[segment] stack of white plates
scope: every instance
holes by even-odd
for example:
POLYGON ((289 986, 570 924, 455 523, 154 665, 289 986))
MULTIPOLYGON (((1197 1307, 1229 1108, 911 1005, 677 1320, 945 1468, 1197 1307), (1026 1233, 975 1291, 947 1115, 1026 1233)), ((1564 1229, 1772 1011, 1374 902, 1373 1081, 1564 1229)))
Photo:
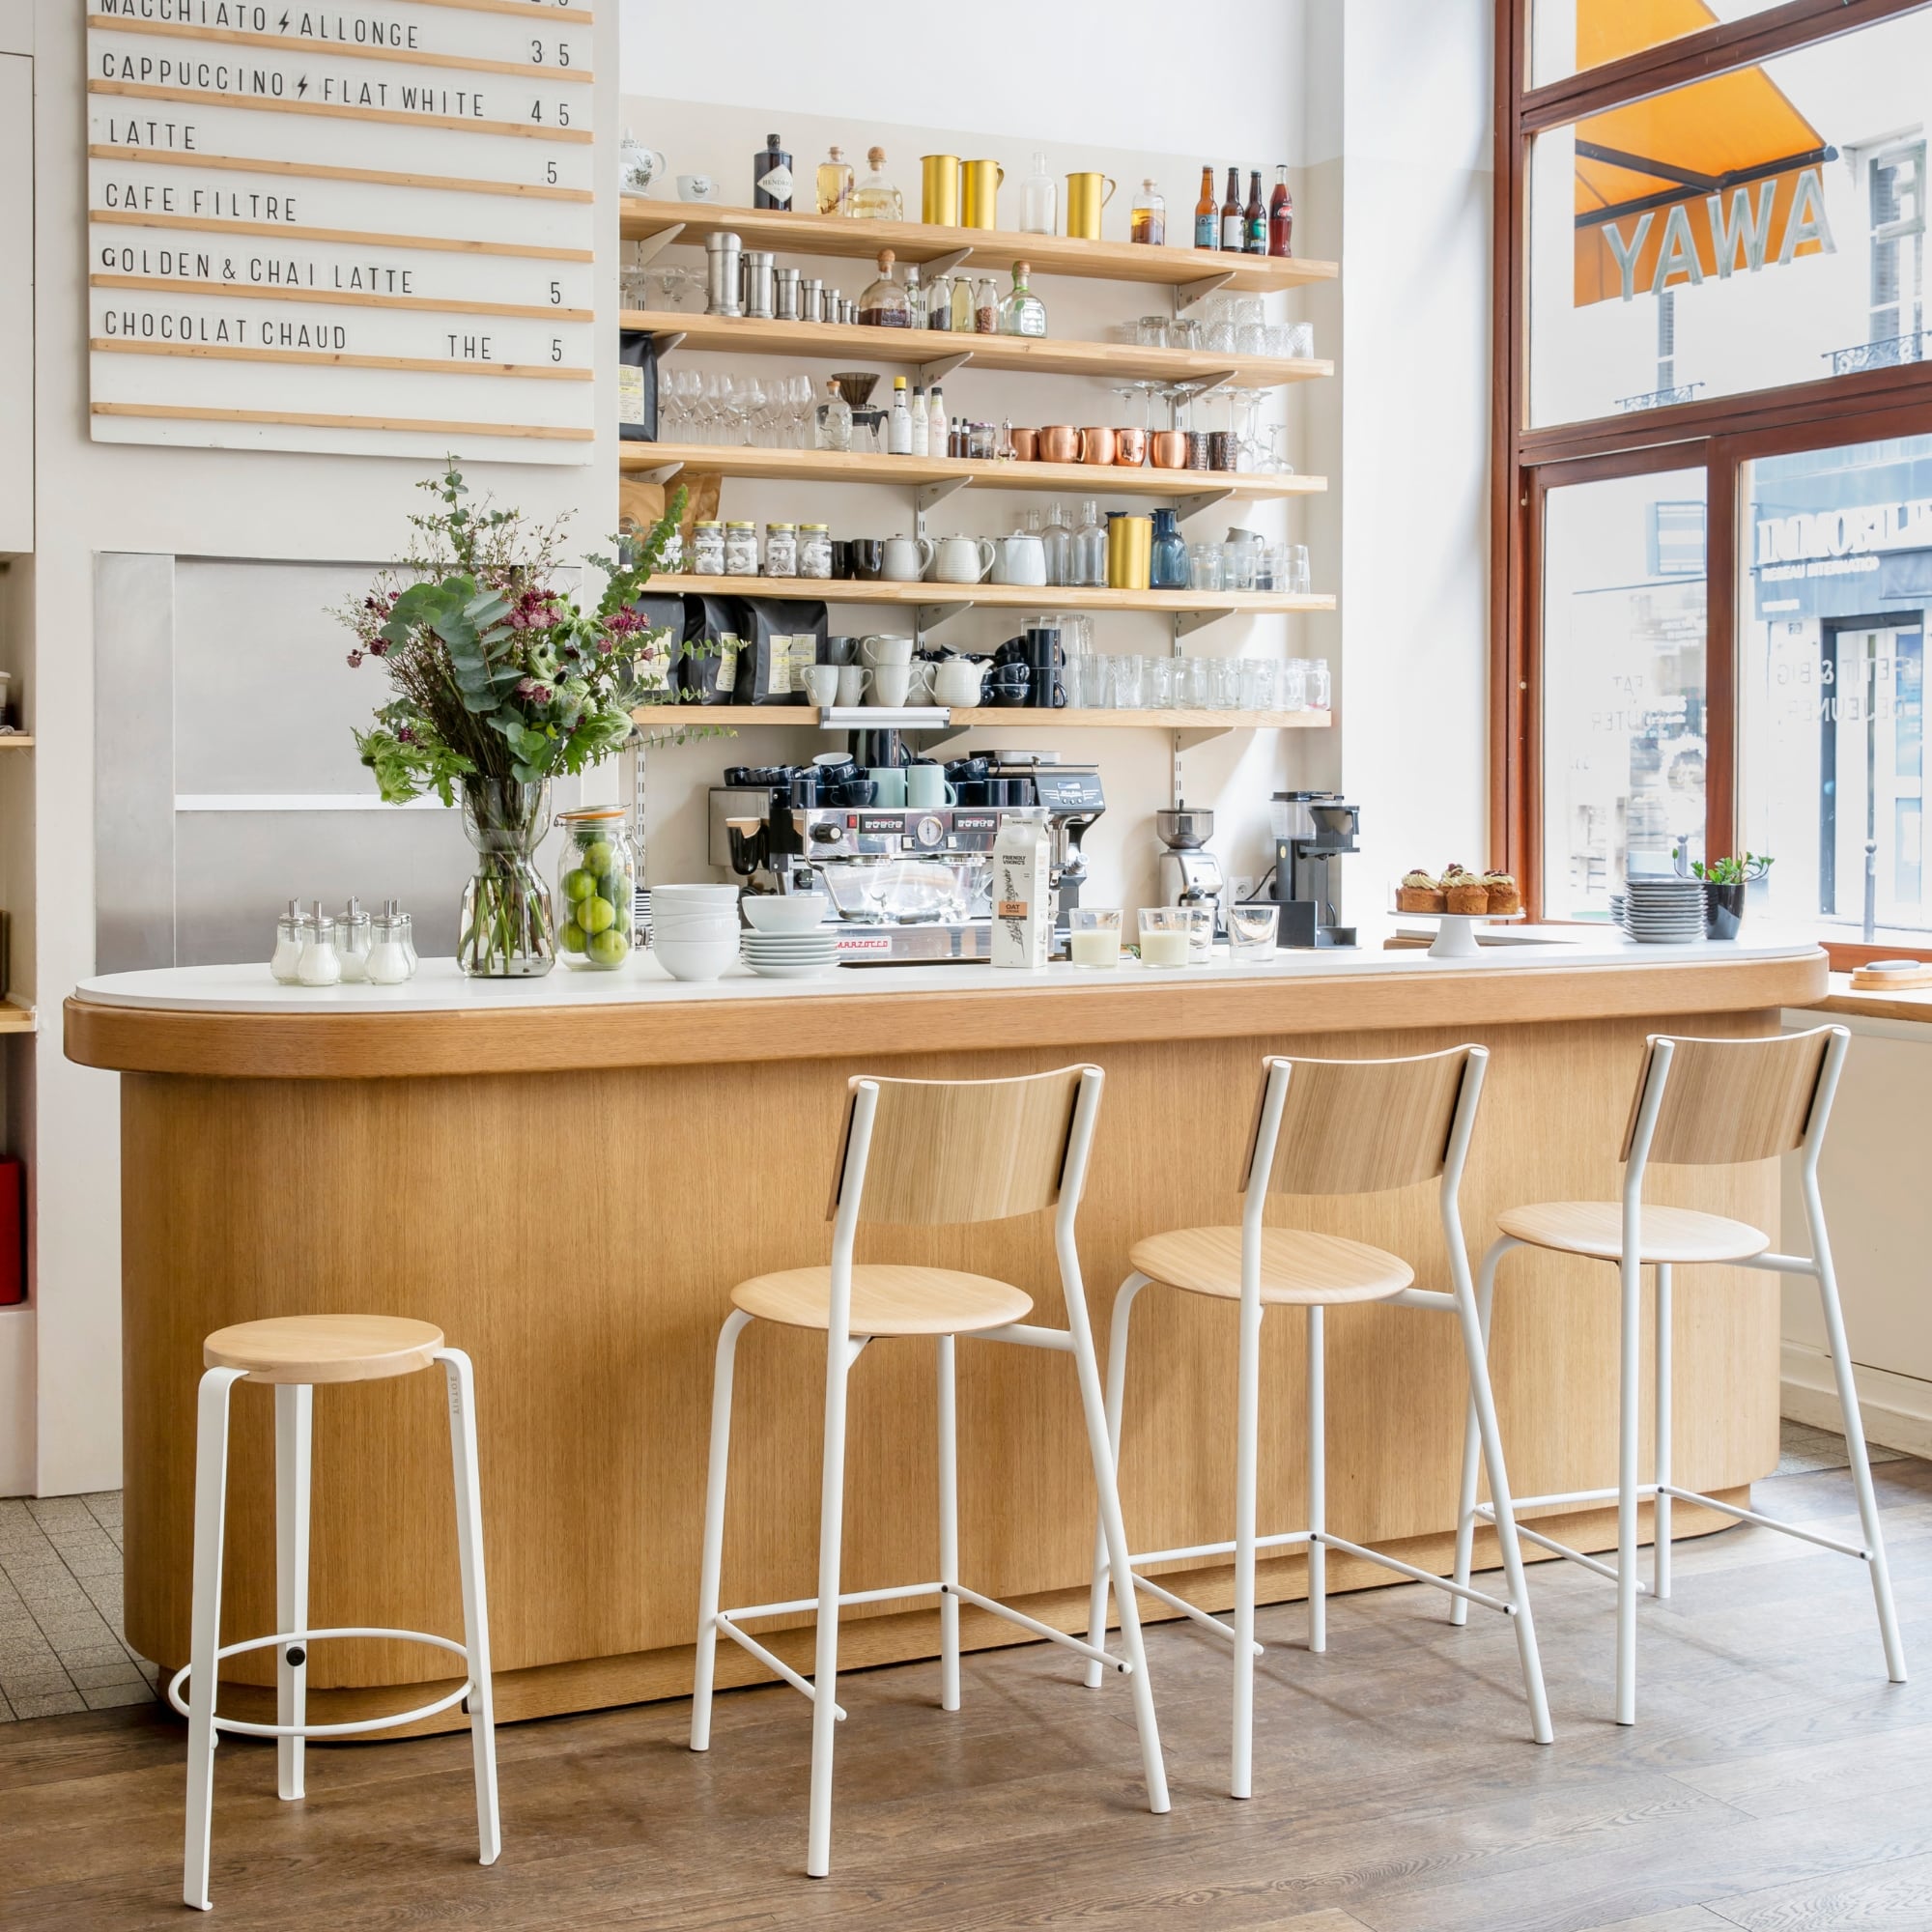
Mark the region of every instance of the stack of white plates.
POLYGON ((1629 879, 1623 911, 1623 924, 1630 937, 1641 943, 1679 944, 1702 940, 1705 930, 1705 895, 1701 880, 1666 875, 1629 879))
POLYGON ((832 929, 817 931, 783 933, 746 931, 741 938, 741 956, 746 966, 759 976, 785 979, 815 978, 835 968, 837 955, 837 935, 832 929))

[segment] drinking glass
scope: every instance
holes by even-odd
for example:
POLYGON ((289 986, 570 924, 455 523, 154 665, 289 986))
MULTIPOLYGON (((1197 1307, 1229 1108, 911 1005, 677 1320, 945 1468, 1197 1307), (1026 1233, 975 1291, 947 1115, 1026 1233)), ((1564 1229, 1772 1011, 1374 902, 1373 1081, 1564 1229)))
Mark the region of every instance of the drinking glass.
POLYGON ((1141 963, 1145 968, 1164 970, 1184 967, 1189 963, 1190 944, 1196 912, 1209 925, 1211 942, 1211 916, 1204 909, 1177 906, 1142 907, 1137 914, 1141 963))
POLYGON ((1222 586, 1232 590, 1250 590, 1254 588, 1256 564, 1254 544, 1242 541, 1229 541, 1222 545, 1222 586))
POLYGON ((1120 962, 1123 912, 1120 908, 1075 907, 1070 910, 1068 917, 1070 961, 1075 968, 1097 970, 1117 968, 1120 962))
POLYGON ((1224 908, 1232 963, 1258 963, 1271 954, 1276 947, 1279 907, 1275 904, 1230 904, 1224 908))
POLYGON ((1265 324, 1259 322, 1243 322, 1236 326, 1236 347, 1240 354, 1257 357, 1265 356, 1269 352, 1269 331, 1265 324))
POLYGON ((1202 327, 1199 318, 1191 317, 1176 317, 1169 325, 1169 346, 1185 350, 1199 350, 1202 345, 1202 327))
POLYGON ((1182 670, 1177 677, 1177 693, 1178 708, 1199 710, 1207 709, 1208 682, 1208 660, 1197 657, 1180 660, 1182 670))
POLYGON ((1329 668, 1326 659, 1304 661, 1308 707, 1324 712, 1330 709, 1331 685, 1329 668))
POLYGON ((1212 711, 1234 708, 1237 688, 1237 680, 1230 674, 1235 670, 1231 661, 1220 658, 1199 660, 1204 668, 1206 687, 1206 706, 1212 711))
POLYGON ((1290 326, 1291 348, 1290 353, 1293 357, 1310 358, 1315 355, 1313 326, 1311 322, 1298 322, 1290 326))
POLYGON ((1157 315, 1151 315, 1140 318, 1136 327, 1136 341, 1138 346, 1163 348, 1170 346, 1170 333, 1171 326, 1168 318, 1157 315))
POLYGON ((1129 654, 1116 654, 1112 659, 1112 703, 1119 708, 1142 708, 1145 704, 1145 660, 1140 656, 1129 654))
POLYGON ((1309 551, 1306 545, 1295 544, 1286 546, 1286 569, 1277 579, 1278 587, 1292 594, 1304 595, 1311 593, 1312 582, 1309 551))
POLYGON ((1223 566, 1221 546, 1217 543, 1199 543, 1189 547, 1189 588, 1201 591, 1220 591, 1223 587, 1223 566))
POLYGON ((1238 706, 1245 710, 1266 711, 1271 709, 1274 684, 1274 662, 1268 659, 1243 657, 1236 661, 1238 671, 1238 706))
POLYGON ((1275 708, 1282 712, 1298 712, 1306 708, 1306 686, 1304 661, 1291 659, 1277 667, 1275 681, 1275 708))
POLYGON ((1153 656, 1146 660, 1149 709, 1165 710, 1174 708, 1177 663, 1173 658, 1153 656))

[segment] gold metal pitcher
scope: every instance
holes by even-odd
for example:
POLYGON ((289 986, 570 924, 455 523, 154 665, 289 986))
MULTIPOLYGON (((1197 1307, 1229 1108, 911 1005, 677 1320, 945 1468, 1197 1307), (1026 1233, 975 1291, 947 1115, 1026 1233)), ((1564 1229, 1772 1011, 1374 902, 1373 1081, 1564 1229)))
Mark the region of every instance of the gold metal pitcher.
POLYGON ((1098 172, 1068 173, 1066 180, 1066 235, 1071 238, 1097 240, 1101 237, 1101 212, 1116 188, 1115 180, 1098 172))
POLYGON ((951 155, 930 155, 922 156, 922 221, 926 224, 952 227, 959 226, 961 160, 958 156, 951 155))
POLYGON ((1004 180, 1004 168, 994 161, 986 159, 972 159, 960 164, 963 183, 960 225, 969 228, 992 229, 997 227, 997 192, 1004 180))
POLYGON ((1110 587, 1133 590, 1150 588, 1152 523, 1151 517, 1138 514, 1118 514, 1110 517, 1107 529, 1107 581, 1110 587))

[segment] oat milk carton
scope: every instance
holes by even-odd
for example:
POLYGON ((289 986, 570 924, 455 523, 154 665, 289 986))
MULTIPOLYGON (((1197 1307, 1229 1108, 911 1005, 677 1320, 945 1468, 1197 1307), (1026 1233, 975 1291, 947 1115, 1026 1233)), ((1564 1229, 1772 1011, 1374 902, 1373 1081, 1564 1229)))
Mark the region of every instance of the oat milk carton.
POLYGON ((993 849, 991 965, 1043 971, 1048 964, 1053 919, 1050 897, 1050 838, 1046 811, 1037 807, 1009 812, 1002 821, 993 849))

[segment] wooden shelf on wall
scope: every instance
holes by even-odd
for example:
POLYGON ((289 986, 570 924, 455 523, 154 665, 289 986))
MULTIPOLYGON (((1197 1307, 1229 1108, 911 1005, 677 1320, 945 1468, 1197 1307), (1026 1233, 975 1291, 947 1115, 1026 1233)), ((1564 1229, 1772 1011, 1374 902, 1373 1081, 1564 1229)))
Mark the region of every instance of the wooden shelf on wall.
MULTIPOLYGON (((950 710, 947 721, 951 729, 983 726, 1002 729, 1049 727, 1053 729, 1167 729, 1210 733, 1240 729, 1323 729, 1331 724, 1331 713, 1322 709, 1289 712, 1228 710, 1077 709, 1037 709, 1020 706, 982 706, 950 710)), ((818 709, 804 705, 710 705, 640 706, 632 715, 640 725, 789 726, 807 728, 845 728, 823 725, 818 709)))
POLYGON ((1184 514, 1231 498, 1275 499, 1326 492, 1327 478, 1317 475, 1170 469, 1143 467, 890 456, 874 452, 846 452, 713 444, 628 441, 620 444, 619 469, 667 482, 682 469, 734 478, 924 487, 950 484, 1072 495, 1150 497, 1179 504, 1184 514))
POLYGON ((0 1035, 34 1033, 37 1028, 37 1015, 32 1008, 15 1003, 11 1000, 0 1001, 0 1035))
POLYGON ((1333 594, 1241 591, 1133 590, 1108 587, 1027 585, 751 577, 668 576, 651 581, 660 591, 884 606, 905 609, 936 608, 948 614, 968 608, 1160 612, 1184 617, 1326 611, 1336 608, 1333 594))
POLYGON ((0 751, 9 750, 29 750, 34 748, 35 740, 31 734, 15 732, 12 733, 0 733, 0 751))
POLYGON ((1336 279, 1336 263, 1303 258, 1258 256, 996 230, 943 227, 915 221, 885 221, 625 197, 621 202, 620 232, 627 241, 700 245, 712 233, 738 233, 745 246, 791 254, 868 260, 890 246, 900 263, 927 264, 955 256, 960 265, 1005 269, 1023 258, 1036 273, 1129 282, 1205 293, 1214 286, 1239 293, 1267 293, 1336 279))
POLYGON ((1272 387, 1332 376, 1334 363, 1326 359, 1274 357, 1047 337, 1041 338, 712 316, 693 311, 626 310, 620 313, 620 327, 658 337, 662 354, 670 348, 834 360, 857 366, 878 363, 923 370, 927 381, 940 380, 965 362, 981 369, 1202 385, 1231 383, 1243 387, 1272 387))

